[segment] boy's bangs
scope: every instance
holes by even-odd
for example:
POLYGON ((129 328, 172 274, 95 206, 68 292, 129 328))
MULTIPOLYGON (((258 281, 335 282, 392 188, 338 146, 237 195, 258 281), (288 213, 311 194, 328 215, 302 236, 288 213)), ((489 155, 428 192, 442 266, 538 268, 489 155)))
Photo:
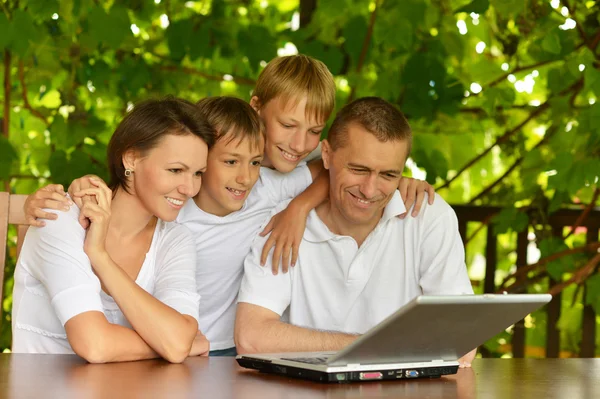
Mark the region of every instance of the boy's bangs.
POLYGON ((319 124, 324 123, 329 119, 334 107, 334 99, 328 99, 324 93, 315 90, 301 91, 297 90, 294 94, 292 90, 280 95, 281 106, 282 105, 284 109, 293 109, 300 103, 302 99, 306 97, 305 117, 310 121, 314 121, 319 124))
POLYGON ((256 150, 262 152, 264 151, 263 131, 262 126, 259 131, 251 127, 238 125, 233 123, 218 129, 219 133, 216 141, 224 140, 225 144, 229 144, 237 141, 236 147, 239 147, 246 139, 250 144, 251 150, 256 150))

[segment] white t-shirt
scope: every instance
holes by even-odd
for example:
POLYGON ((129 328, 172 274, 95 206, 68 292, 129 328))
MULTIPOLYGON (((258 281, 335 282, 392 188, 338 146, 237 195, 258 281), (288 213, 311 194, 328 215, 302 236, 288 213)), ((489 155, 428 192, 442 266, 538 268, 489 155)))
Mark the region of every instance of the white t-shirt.
MULTIPOLYGON (((79 314, 90 311, 102 311, 110 323, 131 327, 113 299, 102 291, 100 281, 93 271, 89 259, 84 251, 85 230, 78 223, 79 208, 73 205, 68 212, 57 212, 58 220, 46 220, 46 226, 41 228, 30 227, 26 235, 22 250, 16 266, 12 316, 13 352, 30 353, 74 353, 68 342, 64 326, 68 320, 79 314)), ((196 291, 195 261, 196 255, 193 239, 186 228, 175 223, 167 223, 159 220, 156 226, 151 245, 137 277, 136 284, 161 301, 181 313, 197 318, 200 298, 196 291)))
POLYGON ((191 200, 187 201, 176 220, 192 231, 196 244, 197 257, 196 278, 198 286, 198 292, 201 296, 199 323, 200 328, 211 343, 211 350, 227 349, 235 346, 233 335, 237 297, 242 278, 244 259, 248 253, 252 242, 261 230, 261 226, 266 224, 274 208, 282 201, 296 196, 313 182, 307 165, 298 167, 286 175, 267 168, 261 168, 259 178, 241 209, 223 217, 216 216, 203 211, 191 200))
MULTIPOLYGON (((379 223, 359 248, 353 237, 334 235, 313 210, 309 215, 296 266, 286 274, 271 275, 269 261, 264 268, 259 265, 261 249, 267 237, 255 240, 251 252, 245 260, 245 272, 239 295, 239 301, 258 305, 281 315, 286 312, 291 324, 314 329, 354 333, 363 333, 380 322, 415 297, 422 294, 436 295, 471 294, 472 290, 466 269, 463 245, 460 238, 455 213, 438 194, 433 205, 428 205, 426 198, 418 217, 396 218, 406 210, 398 191, 386 207, 379 223)), ((284 202, 276 210, 288 205, 284 202)))

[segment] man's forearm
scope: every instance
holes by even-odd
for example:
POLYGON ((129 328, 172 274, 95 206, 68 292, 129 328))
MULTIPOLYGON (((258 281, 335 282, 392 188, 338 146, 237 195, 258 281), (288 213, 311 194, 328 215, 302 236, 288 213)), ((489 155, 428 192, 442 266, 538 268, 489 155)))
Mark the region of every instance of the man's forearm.
POLYGON ((242 352, 253 352, 257 353, 278 352, 295 352, 328 351, 339 350, 345 347, 357 339, 359 335, 355 335, 336 332, 322 331, 305 328, 292 325, 276 320, 260 321, 253 325, 242 327, 247 331, 239 335, 241 338, 239 343, 235 342, 240 348, 242 352))

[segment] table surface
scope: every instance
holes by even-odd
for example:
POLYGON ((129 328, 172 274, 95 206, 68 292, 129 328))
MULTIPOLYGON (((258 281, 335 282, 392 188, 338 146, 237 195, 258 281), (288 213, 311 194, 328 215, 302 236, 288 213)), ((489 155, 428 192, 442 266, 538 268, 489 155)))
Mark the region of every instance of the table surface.
POLYGON ((373 398, 513 398, 526 399, 567 398, 600 398, 600 359, 475 359, 472 369, 459 370, 458 374, 437 379, 422 379, 395 381, 336 384, 323 384, 264 374, 240 368, 233 358, 189 358, 182 364, 169 364, 161 360, 92 365, 73 355, 0 354, 0 398, 40 398, 49 397, 72 398, 252 398, 373 398))

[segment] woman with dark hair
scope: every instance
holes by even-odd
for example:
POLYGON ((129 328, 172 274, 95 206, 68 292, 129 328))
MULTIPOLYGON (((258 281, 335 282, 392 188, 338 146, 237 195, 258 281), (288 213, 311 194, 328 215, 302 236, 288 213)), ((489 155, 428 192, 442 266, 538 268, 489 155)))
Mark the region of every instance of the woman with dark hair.
POLYGON ((194 241, 185 227, 173 223, 186 200, 199 192, 201 176, 206 167, 208 148, 214 143, 214 130, 200 115, 193 104, 180 99, 168 98, 139 103, 118 126, 107 148, 111 181, 110 186, 91 178, 92 187, 78 192, 76 196, 94 196, 96 201, 87 201, 81 209, 73 205, 68 212, 58 212, 56 220, 48 220, 45 228, 31 227, 28 232, 16 267, 13 300, 13 352, 42 353, 75 353, 92 363, 124 361, 161 357, 171 362, 181 362, 188 356, 208 353, 209 343, 198 330, 199 299, 195 281, 196 254, 194 241), (89 220, 89 227, 85 231, 78 221, 81 217, 89 220))

